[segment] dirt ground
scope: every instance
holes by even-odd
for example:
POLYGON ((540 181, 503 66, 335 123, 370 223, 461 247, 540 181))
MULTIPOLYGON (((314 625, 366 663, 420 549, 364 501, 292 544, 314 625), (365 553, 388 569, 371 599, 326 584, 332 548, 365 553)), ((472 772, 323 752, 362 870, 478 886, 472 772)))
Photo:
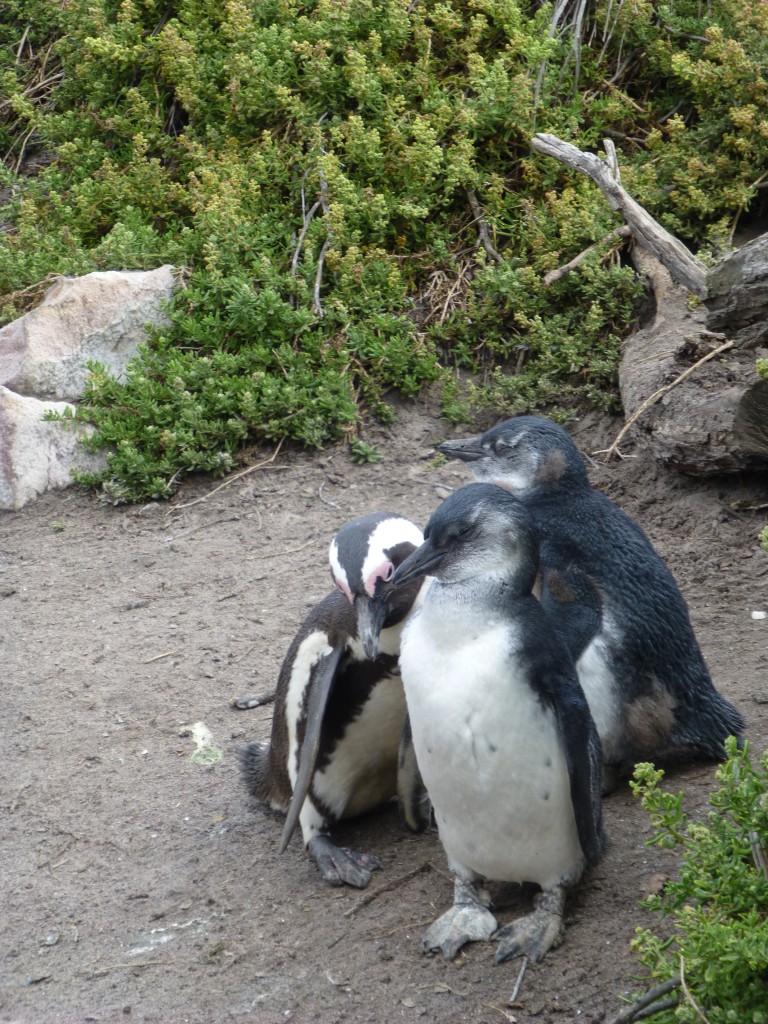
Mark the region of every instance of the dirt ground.
MULTIPOLYGON (((438 467, 423 458, 436 441, 458 434, 423 406, 402 407, 396 426, 373 435, 385 459, 378 465, 354 466, 341 448, 323 453, 288 452, 195 504, 220 482, 205 477, 188 483, 171 504, 110 508, 76 489, 44 497, 18 513, 0 513, 0 662, 3 672, 0 1020, 35 1024, 84 1021, 213 1022, 489 1022, 608 1022, 621 1008, 621 996, 644 988, 643 973, 629 947, 636 927, 659 923, 637 903, 675 864, 673 854, 645 846, 649 823, 626 787, 605 801, 610 846, 602 863, 570 898, 565 943, 525 973, 516 1005, 509 1006, 519 962, 493 966, 493 944, 475 944, 452 962, 419 953, 420 933, 451 902, 452 888, 436 832, 417 838, 402 832, 394 805, 338 830, 342 843, 378 854, 383 866, 367 892, 327 888, 295 838, 282 858, 276 855, 282 820, 251 803, 239 781, 234 752, 240 742, 269 736, 272 709, 233 710, 232 698, 272 690, 284 652, 301 618, 330 588, 326 557, 329 540, 341 523, 366 511, 389 508, 424 524, 441 497, 470 478, 466 468, 453 462, 438 467), (184 728, 203 722, 222 758, 211 766, 194 762, 195 740, 184 728)), ((768 746, 768 620, 752 619, 751 612, 768 610, 768 558, 756 541, 768 513, 742 508, 766 500, 765 476, 693 481, 661 469, 642 456, 592 468, 592 481, 639 520, 678 578, 717 686, 743 711, 755 752, 768 746)), ((685 790, 688 810, 704 810, 714 768, 697 763, 674 772, 670 784, 685 790)), ((589 418, 571 428, 583 452, 607 446, 620 424, 589 418)), ((495 906, 502 924, 528 907, 531 894, 494 885, 495 906)), ((254 464, 271 452, 252 452, 254 464)))

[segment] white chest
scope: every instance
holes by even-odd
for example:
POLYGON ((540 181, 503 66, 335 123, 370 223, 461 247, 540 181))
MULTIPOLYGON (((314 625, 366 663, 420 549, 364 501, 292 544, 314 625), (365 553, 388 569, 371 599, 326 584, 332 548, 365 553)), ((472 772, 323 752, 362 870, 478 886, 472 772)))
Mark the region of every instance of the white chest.
POLYGON ((583 861, 571 802, 568 775, 554 712, 542 704, 531 689, 517 631, 509 620, 485 621, 458 608, 454 615, 443 601, 431 608, 429 600, 404 633, 401 648, 401 668, 417 759, 434 808, 439 831, 450 865, 459 874, 511 881, 533 881, 545 886, 579 875, 583 861))

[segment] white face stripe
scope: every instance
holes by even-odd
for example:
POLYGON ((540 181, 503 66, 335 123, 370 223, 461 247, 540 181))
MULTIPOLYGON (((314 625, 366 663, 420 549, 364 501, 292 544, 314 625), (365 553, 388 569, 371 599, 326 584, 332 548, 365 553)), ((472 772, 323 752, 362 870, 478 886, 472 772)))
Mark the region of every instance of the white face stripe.
POLYGON ((409 542, 419 547, 423 541, 421 530, 408 520, 398 517, 394 517, 382 521, 375 528, 370 536, 367 554, 363 564, 361 573, 363 581, 367 583, 371 576, 388 558, 384 551, 394 547, 399 544, 409 542))
POLYGON ((352 604, 353 598, 346 573, 340 562, 338 545, 335 537, 329 548, 329 561, 333 577, 338 587, 352 604))

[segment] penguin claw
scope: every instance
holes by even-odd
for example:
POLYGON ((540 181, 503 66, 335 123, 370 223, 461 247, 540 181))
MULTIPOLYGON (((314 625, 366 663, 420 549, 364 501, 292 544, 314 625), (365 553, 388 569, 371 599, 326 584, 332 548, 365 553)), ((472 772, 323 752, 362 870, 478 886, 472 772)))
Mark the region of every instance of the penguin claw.
POLYGON ((535 898, 536 908, 534 912, 519 919, 499 930, 495 938, 500 940, 494 960, 497 964, 524 954, 534 963, 538 963, 550 949, 560 944, 563 936, 563 924, 564 892, 558 889, 541 893, 535 898))
POLYGON ((354 851, 336 846, 328 836, 314 836, 307 845, 308 852, 318 867, 325 881, 334 887, 346 884, 361 889, 368 886, 373 871, 381 869, 381 864, 378 858, 373 855, 354 851))

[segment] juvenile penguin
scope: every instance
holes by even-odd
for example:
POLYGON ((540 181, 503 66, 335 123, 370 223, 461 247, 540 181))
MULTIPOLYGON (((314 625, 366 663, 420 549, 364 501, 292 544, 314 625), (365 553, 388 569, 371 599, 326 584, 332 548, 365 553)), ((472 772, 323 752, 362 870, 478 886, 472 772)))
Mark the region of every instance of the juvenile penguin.
POLYGON ((532 516, 540 536, 541 601, 571 653, 601 739, 607 775, 614 781, 638 760, 671 759, 698 754, 722 760, 726 736, 743 734, 744 724, 740 713, 716 691, 695 637, 685 603, 673 577, 637 523, 589 483, 584 460, 566 430, 544 418, 521 415, 501 423, 478 437, 443 442, 438 450, 469 463, 477 480, 499 483, 518 497, 532 516))
POLYGON ((279 673, 270 743, 252 742, 239 751, 241 774, 250 793, 276 810, 288 812, 278 852, 286 848, 298 820, 304 843, 328 883, 365 887, 378 863, 375 857, 339 848, 330 840, 330 827, 340 819, 364 813, 389 799, 397 790, 410 800, 405 823, 415 832, 427 826, 429 812, 414 760, 409 755, 407 733, 400 750, 406 711, 398 664, 400 631, 419 600, 424 580, 415 578, 404 588, 394 589, 394 570, 423 540, 418 526, 395 514, 384 512, 363 516, 341 527, 328 552, 336 589, 309 613, 290 646, 279 673))
POLYGON ((560 937, 566 889, 579 881, 585 869, 598 861, 603 849, 599 740, 569 654, 532 592, 538 569, 538 545, 534 527, 524 506, 505 490, 490 484, 470 484, 451 494, 433 514, 425 531, 425 541, 395 572, 395 583, 406 586, 426 573, 434 577, 421 606, 402 632, 400 662, 415 752, 455 884, 454 906, 431 925, 421 941, 424 952, 438 948, 450 958, 468 941, 490 939, 498 927, 477 885, 483 880, 538 883, 542 891, 535 899, 536 910, 498 931, 497 963, 522 954, 537 962, 560 937))

